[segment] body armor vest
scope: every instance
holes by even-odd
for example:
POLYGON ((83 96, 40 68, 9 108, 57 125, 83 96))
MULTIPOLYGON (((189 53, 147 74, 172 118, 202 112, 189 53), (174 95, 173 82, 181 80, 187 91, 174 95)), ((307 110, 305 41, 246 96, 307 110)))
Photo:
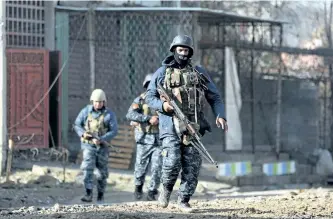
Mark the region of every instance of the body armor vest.
MULTIPOLYGON (((101 136, 105 134, 108 130, 105 126, 104 121, 104 114, 102 114, 96 118, 93 117, 91 113, 89 113, 87 119, 84 129, 88 132, 95 135, 100 137, 101 136)), ((84 138, 81 138, 81 142, 91 144, 93 144, 92 141, 84 138)))
MULTIPOLYGON (((155 112, 157 111, 152 111, 151 108, 149 108, 148 104, 145 102, 146 92, 140 95, 139 104, 139 111, 145 115, 152 116, 157 116, 159 115, 155 112)), ((138 131, 140 131, 146 133, 159 133, 159 129, 158 125, 152 125, 149 123, 140 123, 140 125, 136 127, 138 131)))
MULTIPOLYGON (((187 65, 184 69, 168 68, 166 70, 164 85, 164 87, 169 96, 176 102, 178 106, 187 117, 190 121, 195 129, 199 131, 204 121, 205 129, 208 130, 206 121, 203 115, 203 105, 204 91, 206 88, 206 84, 209 80, 203 76, 196 71, 191 65, 187 65)), ((187 139, 186 130, 185 125, 181 123, 178 119, 174 117, 173 119, 176 131, 178 135, 182 138, 185 145, 189 145, 189 139, 187 139)))
POLYGON ((202 111, 203 106, 204 88, 202 82, 201 82, 199 73, 195 71, 189 64, 186 68, 182 69, 171 68, 167 68, 166 71, 164 86, 170 97, 172 97, 185 115, 187 116, 189 120, 198 124, 200 112, 202 111))

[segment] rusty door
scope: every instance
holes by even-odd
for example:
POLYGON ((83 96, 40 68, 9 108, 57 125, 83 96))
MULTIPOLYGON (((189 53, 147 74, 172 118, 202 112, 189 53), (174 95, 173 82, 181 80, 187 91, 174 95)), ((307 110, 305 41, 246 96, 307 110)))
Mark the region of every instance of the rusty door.
POLYGON ((7 113, 8 135, 16 144, 16 148, 31 148, 35 147, 40 148, 44 148, 49 147, 49 98, 47 94, 43 101, 37 106, 49 88, 49 53, 47 50, 39 49, 7 49, 8 98, 7 113))

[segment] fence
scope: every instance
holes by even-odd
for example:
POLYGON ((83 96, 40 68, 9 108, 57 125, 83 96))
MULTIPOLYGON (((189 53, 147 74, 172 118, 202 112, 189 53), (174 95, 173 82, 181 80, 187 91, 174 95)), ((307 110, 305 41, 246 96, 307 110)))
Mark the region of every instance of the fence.
MULTIPOLYGON (((63 55, 63 62, 68 61, 68 68, 63 71, 63 82, 68 81, 68 86, 63 83, 63 92, 68 99, 63 106, 64 115, 68 112, 63 128, 64 132, 68 134, 69 145, 78 145, 77 135, 69 129, 80 109, 88 103, 91 90, 96 87, 104 89, 107 93, 108 105, 115 111, 120 124, 128 124, 125 118, 127 110, 134 98, 143 91, 142 82, 146 74, 156 71, 163 59, 169 54, 168 50, 173 37, 178 33, 190 34, 194 39, 196 49, 194 59, 206 68, 219 89, 226 104, 234 97, 226 95, 225 89, 226 63, 225 51, 227 47, 234 51, 237 74, 241 90, 241 107, 239 116, 242 144, 240 148, 243 152, 268 151, 274 150, 278 153, 282 151, 303 150, 303 148, 324 147, 329 144, 329 117, 327 111, 329 104, 329 89, 327 77, 327 64, 323 61, 325 57, 317 57, 321 65, 313 65, 304 70, 300 64, 295 70, 293 63, 311 56, 298 56, 304 50, 289 50, 282 47, 282 22, 250 18, 208 10, 198 9, 128 8, 81 9, 57 7, 57 16, 57 44, 63 55)), ((215 119, 207 105, 206 114, 213 127, 213 133, 204 137, 204 142, 218 160, 218 153, 228 149, 224 143, 224 135, 214 125, 215 119)), ((234 125, 234 121, 230 121, 230 130, 234 125)), ((234 138, 240 137, 236 132, 234 138)))
MULTIPOLYGON (((68 15, 69 30, 68 37, 68 51, 72 50, 70 54, 68 66, 68 122, 69 126, 73 123, 80 108, 89 102, 89 98, 92 90, 96 87, 101 88, 107 93, 108 104, 115 112, 120 124, 127 123, 125 116, 129 107, 134 99, 143 91, 142 83, 146 74, 155 72, 161 64, 164 57, 168 54, 168 50, 170 43, 179 29, 187 33, 192 33, 192 14, 188 12, 180 14, 176 12, 131 12, 126 13, 120 12, 96 11, 90 11, 86 12, 70 12, 68 15), (179 26, 177 31, 177 23, 181 23, 184 25, 179 26)), ((77 142, 77 136, 67 127, 69 131, 68 142, 77 142)))
MULTIPOLYGON (((241 108, 239 112, 240 133, 231 134, 232 141, 242 144, 241 148, 242 152, 250 151, 254 152, 265 151, 287 152, 293 154, 300 152, 311 153, 315 147, 328 148, 330 144, 330 125, 329 104, 330 92, 328 74, 329 58, 332 54, 327 50, 309 50, 297 48, 286 48, 282 46, 282 28, 278 25, 256 23, 249 23, 223 24, 221 29, 229 34, 223 34, 206 30, 200 45, 205 52, 202 57, 204 65, 211 72, 216 72, 220 69, 225 69, 225 58, 220 62, 216 61, 224 54, 220 51, 230 46, 235 52, 235 63, 237 71, 236 77, 240 84, 241 108), (210 65, 209 59, 214 60, 210 62, 219 64, 210 65), (241 137, 242 141, 234 140, 241 137)), ((230 82, 222 81, 231 72, 225 71, 220 74, 221 82, 217 85, 227 87, 230 82)), ((227 107, 232 104, 233 96, 224 94, 227 107)), ((233 116, 230 124, 237 128, 233 116)), ((234 114, 235 108, 230 107, 229 113, 234 114)), ((235 85, 228 88, 235 89, 235 85)))
MULTIPOLYGON (((329 86, 328 67, 324 62, 325 57, 313 55, 294 54, 279 52, 268 52, 257 49, 255 52, 255 63, 253 72, 253 76, 247 74, 246 69, 239 67, 239 74, 243 75, 240 79, 242 90, 242 99, 243 105, 241 113, 242 127, 246 130, 251 130, 251 133, 243 137, 244 144, 248 143, 255 145, 255 151, 264 150, 269 145, 275 145, 275 150, 286 152, 290 154, 304 153, 311 154, 315 148, 327 148, 331 144, 329 139, 330 133, 329 86), (274 144, 278 138, 281 140, 279 145, 274 144), (281 64, 281 68, 276 68, 281 64), (251 117, 246 117, 246 115, 251 115, 251 117), (280 112, 278 107, 280 104, 280 112)), ((238 66, 250 66, 247 64, 253 60, 245 58, 252 52, 249 50, 238 50, 237 54, 238 66)))

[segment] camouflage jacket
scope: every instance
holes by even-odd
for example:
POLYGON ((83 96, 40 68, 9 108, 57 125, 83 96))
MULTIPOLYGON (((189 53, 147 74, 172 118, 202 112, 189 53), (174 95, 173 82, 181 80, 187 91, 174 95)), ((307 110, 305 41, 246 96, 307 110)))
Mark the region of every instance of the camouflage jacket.
POLYGON ((150 144, 154 144, 155 141, 159 141, 158 136, 159 132, 159 128, 158 125, 152 125, 148 122, 152 117, 153 116, 157 116, 157 115, 156 111, 152 111, 145 102, 145 96, 146 92, 135 98, 128 111, 126 117, 130 122, 131 120, 131 125, 135 127, 135 138, 137 143, 150 144))

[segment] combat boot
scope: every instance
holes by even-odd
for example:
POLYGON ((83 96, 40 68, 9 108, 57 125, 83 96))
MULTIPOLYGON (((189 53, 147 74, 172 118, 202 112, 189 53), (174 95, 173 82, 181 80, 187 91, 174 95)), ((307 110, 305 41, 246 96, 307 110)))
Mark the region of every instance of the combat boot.
POLYGON ((163 187, 162 186, 162 190, 159 197, 158 202, 159 200, 159 204, 162 208, 166 208, 168 206, 171 194, 171 191, 167 190, 167 188, 163 187))
POLYGON ((99 203, 103 203, 104 201, 104 193, 102 192, 98 192, 97 201, 99 203))
POLYGON ((80 201, 87 202, 92 202, 93 195, 92 194, 92 190, 90 189, 86 189, 86 195, 80 199, 82 200, 80 201))
POLYGON ((154 191, 148 191, 147 198, 148 201, 156 201, 156 197, 154 197, 158 194, 157 190, 152 190, 154 191))
POLYGON ((137 185, 135 188, 135 190, 134 195, 137 200, 140 200, 142 198, 143 194, 143 193, 142 189, 143 185, 137 185))
POLYGON ((185 213, 189 213, 193 212, 193 210, 190 205, 189 202, 189 198, 181 198, 179 195, 178 197, 178 202, 177 200, 179 208, 179 209, 185 213))

